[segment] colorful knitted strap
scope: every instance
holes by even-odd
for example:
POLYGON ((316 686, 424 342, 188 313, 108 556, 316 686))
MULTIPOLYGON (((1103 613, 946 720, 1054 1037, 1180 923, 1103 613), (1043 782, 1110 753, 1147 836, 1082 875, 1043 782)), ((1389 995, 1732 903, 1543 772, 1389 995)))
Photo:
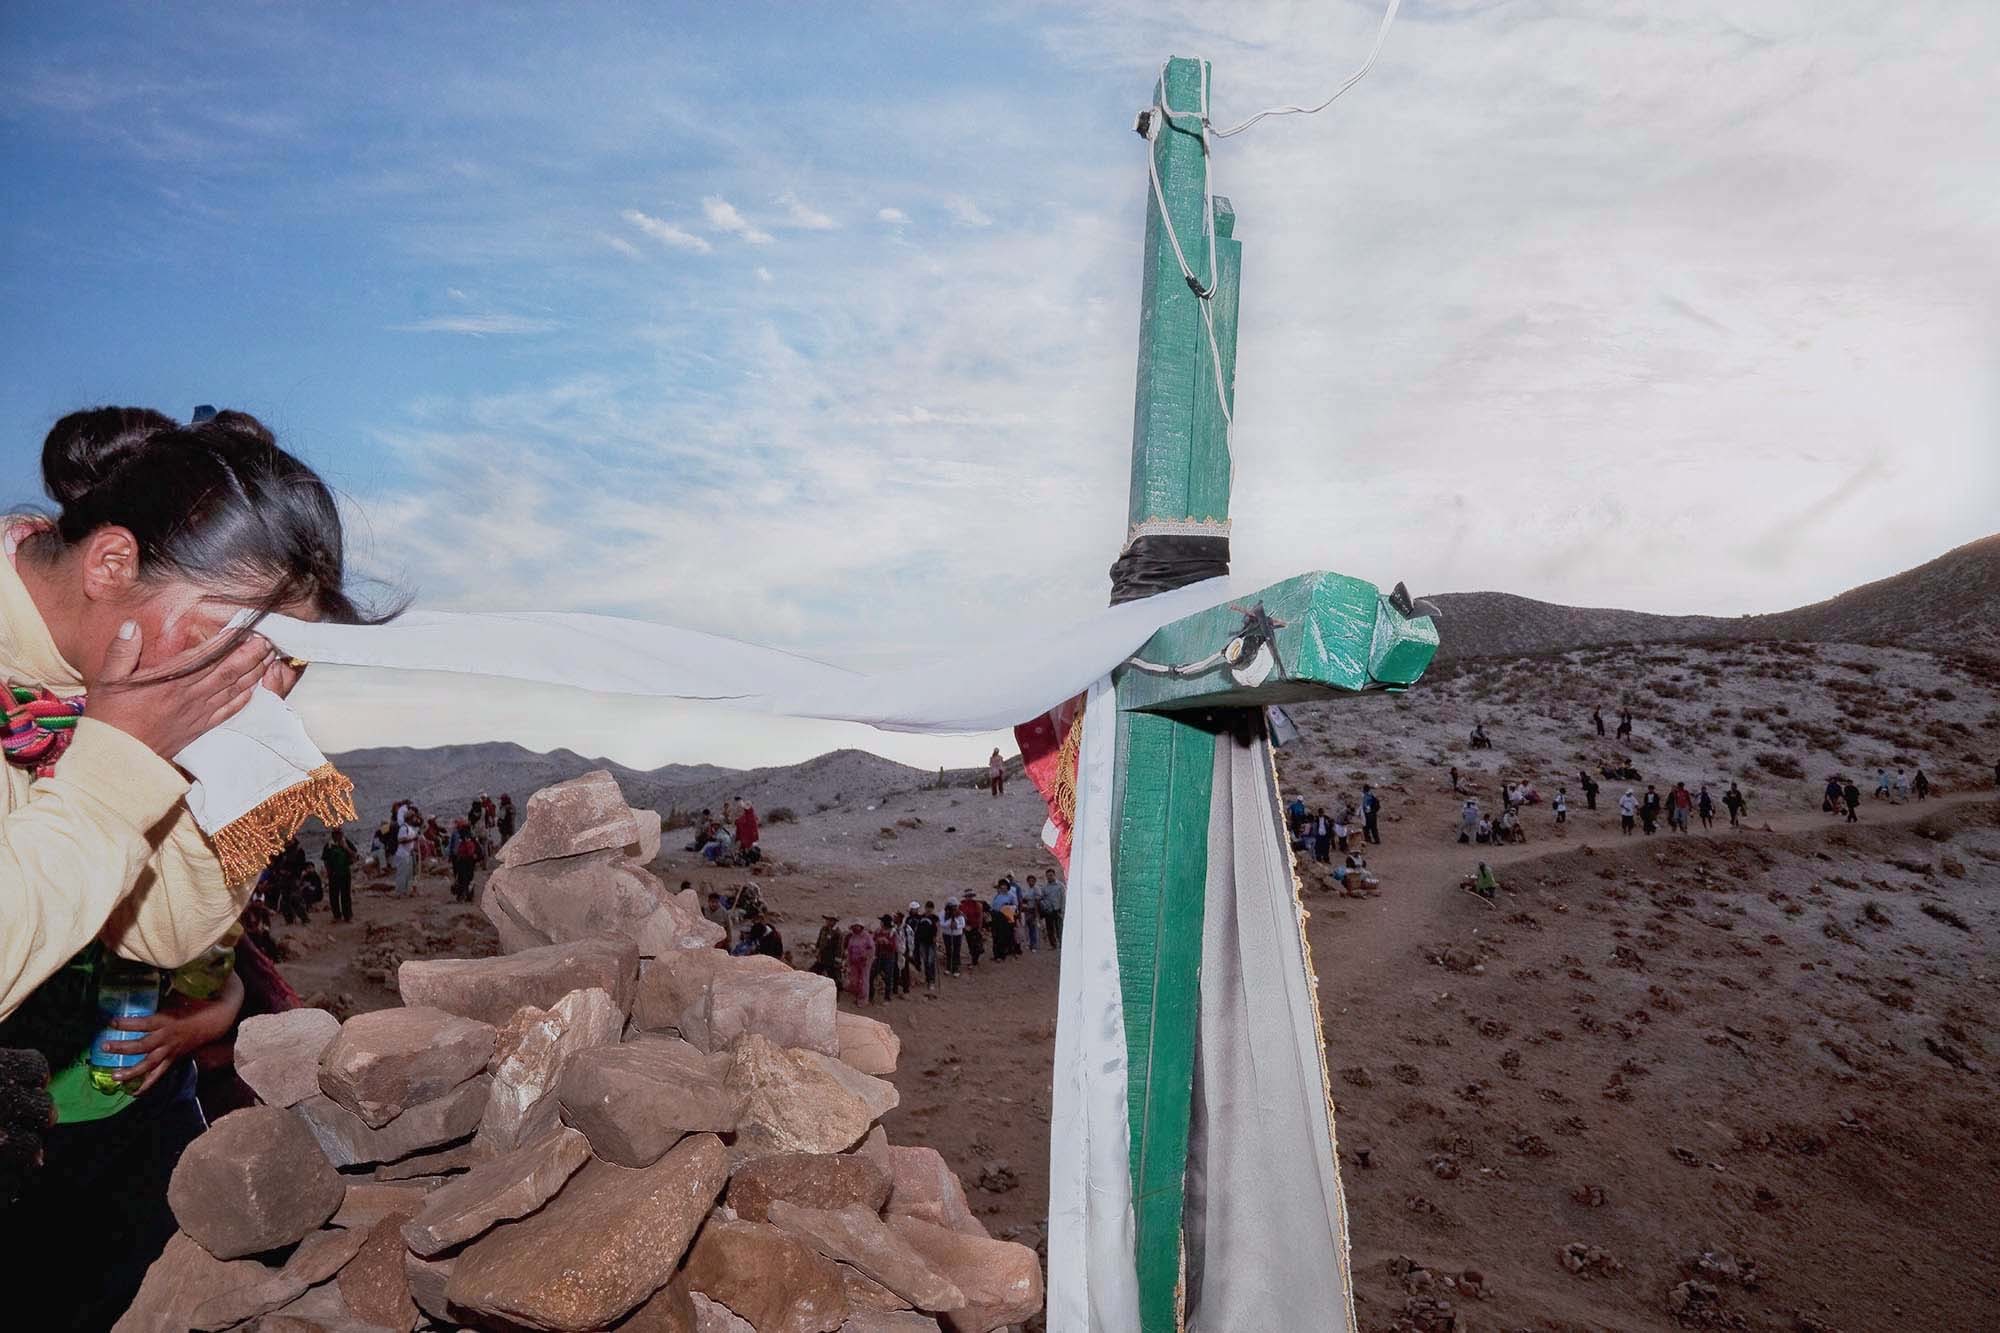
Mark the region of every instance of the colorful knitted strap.
POLYGON ((44 688, 11 685, 7 688, 9 701, 4 716, 4 734, 0 734, 0 744, 9 763, 34 770, 35 776, 46 777, 52 775, 56 763, 72 739, 75 725, 84 713, 87 699, 81 695, 63 700, 44 688))

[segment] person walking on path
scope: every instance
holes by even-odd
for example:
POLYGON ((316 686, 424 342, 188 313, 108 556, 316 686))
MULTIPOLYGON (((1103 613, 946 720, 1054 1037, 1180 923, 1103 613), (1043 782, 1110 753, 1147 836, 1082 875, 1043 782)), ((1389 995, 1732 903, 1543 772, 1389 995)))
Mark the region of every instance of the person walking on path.
POLYGON ((951 977, 961 976, 961 958, 966 930, 965 919, 957 903, 947 902, 939 929, 944 946, 945 971, 951 977))
POLYGON ((1622 835, 1633 834, 1635 818, 1638 808, 1638 803, 1632 791, 1628 788, 1620 798, 1619 805, 1622 835))
POLYGON ((496 825, 502 845, 512 837, 516 827, 516 812, 509 794, 503 793, 499 799, 496 814, 496 825))
POLYGON ((1602 739, 1606 734, 1606 726, 1599 707, 1593 707, 1592 719, 1596 735, 1602 739))
POLYGON ((1921 801, 1927 799, 1931 788, 1931 783, 1924 771, 1920 767, 1916 772, 1912 785, 1917 799, 1921 801))
POLYGON ((867 987, 867 999, 872 1004, 876 981, 881 981, 886 1003, 894 1000, 897 988, 896 973, 898 950, 897 933, 892 915, 880 915, 878 928, 873 933, 873 961, 867 987))
POLYGON ((840 985, 843 962, 844 939, 835 914, 825 914, 815 942, 813 972, 833 980, 840 985))
POLYGON ((1038 953, 1041 919, 1041 893, 1037 885, 1037 876, 1029 875, 1020 896, 1019 904, 1028 944, 1028 953, 1038 953))
POLYGON ((1053 950, 1060 951, 1065 898, 1065 887, 1061 879, 1052 874, 1042 888, 1042 909, 1045 934, 1053 950))
POLYGON ((1909 782, 1905 770, 1898 768, 1894 780, 1894 790, 1895 798, 1899 803, 1909 800, 1909 782))
POLYGON ((335 922, 352 922, 352 873, 356 849, 347 838, 343 827, 336 827, 331 833, 320 857, 326 874, 330 911, 335 922))
POLYGON ((1562 825, 1566 823, 1567 803, 1566 788, 1559 787, 1552 804, 1555 824, 1562 825))
POLYGON ((923 975, 926 993, 934 999, 938 990, 937 942, 940 925, 934 902, 926 900, 913 925, 916 956, 916 967, 923 975))
POLYGON ((1846 810, 1846 822, 1858 822, 1857 809, 1861 799, 1861 792, 1857 785, 1850 779, 1843 788, 1843 798, 1846 810))
POLYGON ((1005 775, 1005 764, 999 749, 995 746, 988 760, 988 776, 991 795, 996 798, 1004 795, 1005 775))
POLYGON ((1670 821, 1672 827, 1684 834, 1689 831, 1691 810, 1693 805, 1693 798, 1686 788, 1684 782, 1677 781, 1669 795, 1670 821))
POLYGON ((406 811, 401 824, 396 831, 396 847, 394 857, 395 885, 398 896, 407 897, 413 896, 418 844, 422 834, 421 820, 417 812, 412 809, 406 811))
POLYGON ((1364 840, 1372 845, 1381 843, 1378 824, 1381 807, 1381 800, 1370 785, 1364 784, 1362 791, 1361 809, 1363 820, 1364 840))
POLYGON ((969 966, 976 969, 984 950, 984 936, 986 912, 984 903, 974 894, 967 894, 959 903, 964 922, 964 931, 969 957, 969 966))
POLYGON ((1640 805, 1640 817, 1642 830, 1648 837, 1656 833, 1662 807, 1662 800, 1654 787, 1649 784, 1640 805))
MULTIPOLYGON (((1450 769, 1451 788, 1454 794, 1464 795, 1459 769, 1452 765, 1450 769)), ((1996 781, 2000 781, 2000 764, 1996 764, 1996 781)))
POLYGON ((1630 737, 1633 729, 1632 716, 1629 710, 1621 710, 1619 723, 1615 733, 1619 740, 1624 741, 1630 737))
POLYGON ((856 922, 850 926, 845 945, 847 988, 857 1004, 872 1004, 872 980, 875 957, 875 941, 862 923, 856 922))
POLYGON ((1696 803, 1697 810, 1705 831, 1712 828, 1714 816, 1714 801, 1705 783, 1700 788, 1696 803))
POLYGON ((1309 837, 1309 844, 1312 855, 1317 862, 1324 863, 1328 860, 1334 834, 1332 821, 1323 807, 1318 810, 1311 823, 1309 837))
POLYGON ((1877 781, 1873 795, 1875 799, 1887 799, 1891 792, 1891 782, 1886 768, 1878 769, 1877 781))
POLYGON ((1731 828, 1741 828, 1741 816, 1747 809, 1747 802, 1736 783, 1732 782, 1724 797, 1724 805, 1728 809, 1731 828))
POLYGON ((1586 801, 1586 808, 1590 810, 1596 810, 1595 800, 1597 785, 1591 778, 1586 770, 1579 770, 1578 776, 1580 789, 1583 793, 1586 801))
POLYGON ((473 900, 472 879, 485 851, 467 819, 456 819, 449 850, 453 877, 453 896, 456 900, 469 902, 473 900))
POLYGON ((1004 960, 1019 952, 1015 934, 1015 925, 1019 910, 1019 899, 1010 881, 1003 878, 996 883, 997 890, 992 902, 991 925, 993 932, 993 956, 996 962, 1004 960))

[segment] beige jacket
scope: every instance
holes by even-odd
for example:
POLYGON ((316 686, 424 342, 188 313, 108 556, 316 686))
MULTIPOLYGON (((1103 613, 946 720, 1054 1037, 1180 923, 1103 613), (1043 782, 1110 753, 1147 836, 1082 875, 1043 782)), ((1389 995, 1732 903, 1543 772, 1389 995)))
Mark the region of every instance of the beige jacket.
MULTIPOLYGON (((33 779, 30 770, 0 762, 0 1019, 5 1017, 90 941, 99 935, 121 955, 167 969, 190 962, 234 925, 254 885, 228 890, 219 858, 182 801, 190 785, 180 771, 123 731, 84 717, 51 777, 33 779)), ((0 559, 0 675, 12 683, 41 685, 64 697, 80 692, 84 681, 59 651, 11 561, 0 559)))

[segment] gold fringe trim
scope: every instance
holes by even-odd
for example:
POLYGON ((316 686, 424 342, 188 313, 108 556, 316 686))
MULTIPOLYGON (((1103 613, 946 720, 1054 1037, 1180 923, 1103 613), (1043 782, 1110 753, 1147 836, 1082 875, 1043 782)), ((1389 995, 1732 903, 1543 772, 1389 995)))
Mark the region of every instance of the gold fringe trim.
POLYGON ((329 763, 314 770, 303 781, 272 796, 213 835, 211 840, 222 863, 225 882, 232 888, 254 880, 310 817, 332 826, 357 819, 352 782, 329 763))
POLYGON ((1075 715, 1059 749, 1051 785, 1051 803, 1064 828, 1073 829, 1075 824, 1076 788, 1085 703, 1079 702, 1075 715))

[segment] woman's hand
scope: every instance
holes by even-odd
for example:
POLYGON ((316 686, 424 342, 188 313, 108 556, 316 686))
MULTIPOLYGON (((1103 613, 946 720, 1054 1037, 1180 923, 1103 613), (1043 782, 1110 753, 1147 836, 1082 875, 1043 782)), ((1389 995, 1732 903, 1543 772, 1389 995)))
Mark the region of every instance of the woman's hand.
POLYGON ((242 979, 232 974, 221 993, 207 1001, 182 1001, 175 1009, 148 1016, 113 1019, 108 1026, 144 1034, 132 1039, 102 1043, 102 1050, 119 1054, 143 1054, 145 1058, 136 1066, 116 1071, 112 1076, 123 1085, 139 1079, 134 1095, 144 1094, 179 1060, 226 1036, 240 1011, 244 995, 242 979))
MULTIPOLYGON (((88 716, 124 731, 169 761, 192 741, 239 712, 276 660, 274 650, 262 636, 251 635, 224 657, 190 676, 167 680, 133 681, 141 652, 141 631, 136 621, 127 622, 107 652, 98 679, 88 682, 88 716)), ((188 650, 149 674, 170 674, 212 650, 204 643, 188 650)))

